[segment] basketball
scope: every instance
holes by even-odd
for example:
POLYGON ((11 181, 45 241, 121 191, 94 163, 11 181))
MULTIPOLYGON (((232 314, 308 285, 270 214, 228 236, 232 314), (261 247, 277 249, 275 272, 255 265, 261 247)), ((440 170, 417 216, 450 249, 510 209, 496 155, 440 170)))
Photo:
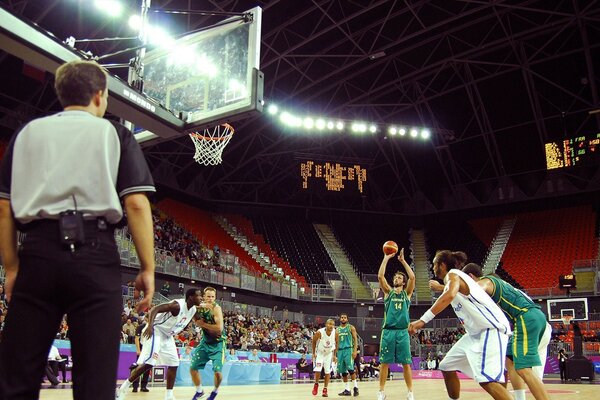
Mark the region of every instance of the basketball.
POLYGON ((386 241, 383 245, 383 251, 385 255, 392 255, 398 252, 398 246, 396 242, 392 241, 386 241))

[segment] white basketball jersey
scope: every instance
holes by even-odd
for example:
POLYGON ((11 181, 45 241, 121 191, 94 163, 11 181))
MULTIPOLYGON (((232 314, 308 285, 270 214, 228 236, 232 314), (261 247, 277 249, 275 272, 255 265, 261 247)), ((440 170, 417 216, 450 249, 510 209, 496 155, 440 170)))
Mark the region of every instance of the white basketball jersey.
POLYGON ((474 280, 462 271, 455 269, 451 269, 447 274, 456 274, 467 284, 470 293, 467 297, 459 292, 456 297, 452 300, 451 304, 457 316, 464 326, 467 333, 473 335, 487 329, 496 329, 508 335, 512 334, 509 322, 504 313, 495 303, 491 298, 474 280))
POLYGON ((336 330, 332 329, 331 335, 327 335, 326 328, 320 328, 319 331, 322 337, 318 340, 316 349, 317 353, 328 354, 332 352, 335 348, 335 336, 336 330))
POLYGON ((154 320, 153 326, 155 330, 159 331, 164 334, 173 336, 182 331, 192 320, 196 312, 196 305, 188 309, 186 301, 183 299, 179 299, 175 301, 180 305, 180 310, 177 316, 173 316, 170 312, 162 313, 158 313, 154 320))

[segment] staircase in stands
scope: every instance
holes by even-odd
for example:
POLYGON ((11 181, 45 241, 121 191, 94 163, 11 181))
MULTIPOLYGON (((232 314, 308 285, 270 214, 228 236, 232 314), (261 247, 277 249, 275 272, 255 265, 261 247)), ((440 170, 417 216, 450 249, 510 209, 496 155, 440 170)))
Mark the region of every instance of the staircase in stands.
POLYGON ((509 218, 504 220, 491 244, 483 266, 483 271, 484 275, 490 274, 494 273, 503 255, 512 232, 517 221, 517 218, 509 218))
POLYGON ((418 229, 411 229, 409 232, 411 256, 416 278, 415 287, 416 300, 427 301, 431 299, 433 294, 429 287, 429 280, 432 279, 430 257, 426 248, 426 244, 425 231, 418 229))
POLYGON ((314 227, 318 235, 334 265, 339 274, 343 276, 348 283, 358 299, 372 299, 371 291, 365 286, 355 272, 351 262, 329 226, 324 224, 313 224, 314 227))

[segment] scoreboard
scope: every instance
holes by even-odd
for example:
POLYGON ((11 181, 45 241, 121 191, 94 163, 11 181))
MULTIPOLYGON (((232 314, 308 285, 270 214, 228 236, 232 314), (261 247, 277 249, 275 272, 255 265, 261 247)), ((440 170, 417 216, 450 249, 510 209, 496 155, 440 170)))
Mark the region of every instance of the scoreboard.
POLYGON ((307 190, 311 189, 315 186, 320 189, 324 189, 328 192, 341 192, 345 194, 364 194, 365 190, 365 184, 367 180, 367 170, 360 165, 342 165, 338 163, 327 162, 321 163, 310 160, 300 163, 300 176, 302 181, 301 186, 302 190, 307 190))
POLYGON ((556 142, 545 143, 546 162, 548 170, 553 169, 584 165, 596 165, 600 160, 600 133, 596 134, 581 136, 556 142))

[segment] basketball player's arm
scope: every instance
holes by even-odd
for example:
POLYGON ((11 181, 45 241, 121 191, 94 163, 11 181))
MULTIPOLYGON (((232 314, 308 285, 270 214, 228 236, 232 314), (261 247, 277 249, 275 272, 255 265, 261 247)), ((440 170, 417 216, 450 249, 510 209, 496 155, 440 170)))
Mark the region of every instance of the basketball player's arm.
POLYGON ((175 301, 161 304, 151 309, 149 313, 148 321, 148 325, 144 332, 144 336, 149 339, 153 335, 154 319, 158 313, 163 313, 170 312, 174 316, 178 316, 180 309, 179 304, 175 301))
POLYGON ((123 201, 127 215, 128 227, 135 245, 137 254, 140 261, 140 270, 135 280, 135 287, 134 294, 137 299, 142 291, 144 292, 144 298, 137 304, 137 310, 142 311, 150 308, 154 292, 154 272, 155 268, 154 245, 154 235, 153 224, 150 205, 148 198, 144 193, 133 193, 125 196, 123 201))
POLYGON ((7 302, 10 302, 14 285, 19 268, 19 260, 17 250, 17 233, 9 199, 0 199, 0 253, 5 271, 6 276, 5 281, 4 291, 7 302))
POLYGON ((319 331, 318 331, 313 335, 312 342, 312 352, 313 364, 315 363, 316 355, 316 346, 318 341, 321 337, 321 335, 319 331))
POLYGON ((448 280, 445 286, 444 291, 442 294, 425 314, 418 320, 409 324, 409 328, 408 329, 410 334, 415 334, 418 330, 422 328, 438 314, 442 311, 449 305, 459 292, 461 278, 455 274, 447 274, 448 280))
POLYGON ((390 286, 385 278, 385 274, 388 261, 395 255, 393 254, 389 254, 391 255, 384 255, 378 271, 378 279, 380 287, 383 291, 386 296, 391 291, 391 287, 390 286))
POLYGON ((354 326, 351 326, 351 333, 353 341, 353 348, 352 359, 353 361, 356 357, 358 352, 358 345, 357 334, 356 330, 354 326))
POLYGON ((408 281, 405 289, 409 298, 411 297, 415 287, 415 276, 414 272, 410 266, 406 261, 404 257, 404 247, 399 251, 398 259, 403 266, 408 277, 408 281))
POLYGON ((215 324, 210 324, 203 320, 199 320, 195 323, 211 335, 215 337, 219 336, 223 330, 223 315, 221 307, 218 305, 216 305, 213 310, 213 315, 215 324))

